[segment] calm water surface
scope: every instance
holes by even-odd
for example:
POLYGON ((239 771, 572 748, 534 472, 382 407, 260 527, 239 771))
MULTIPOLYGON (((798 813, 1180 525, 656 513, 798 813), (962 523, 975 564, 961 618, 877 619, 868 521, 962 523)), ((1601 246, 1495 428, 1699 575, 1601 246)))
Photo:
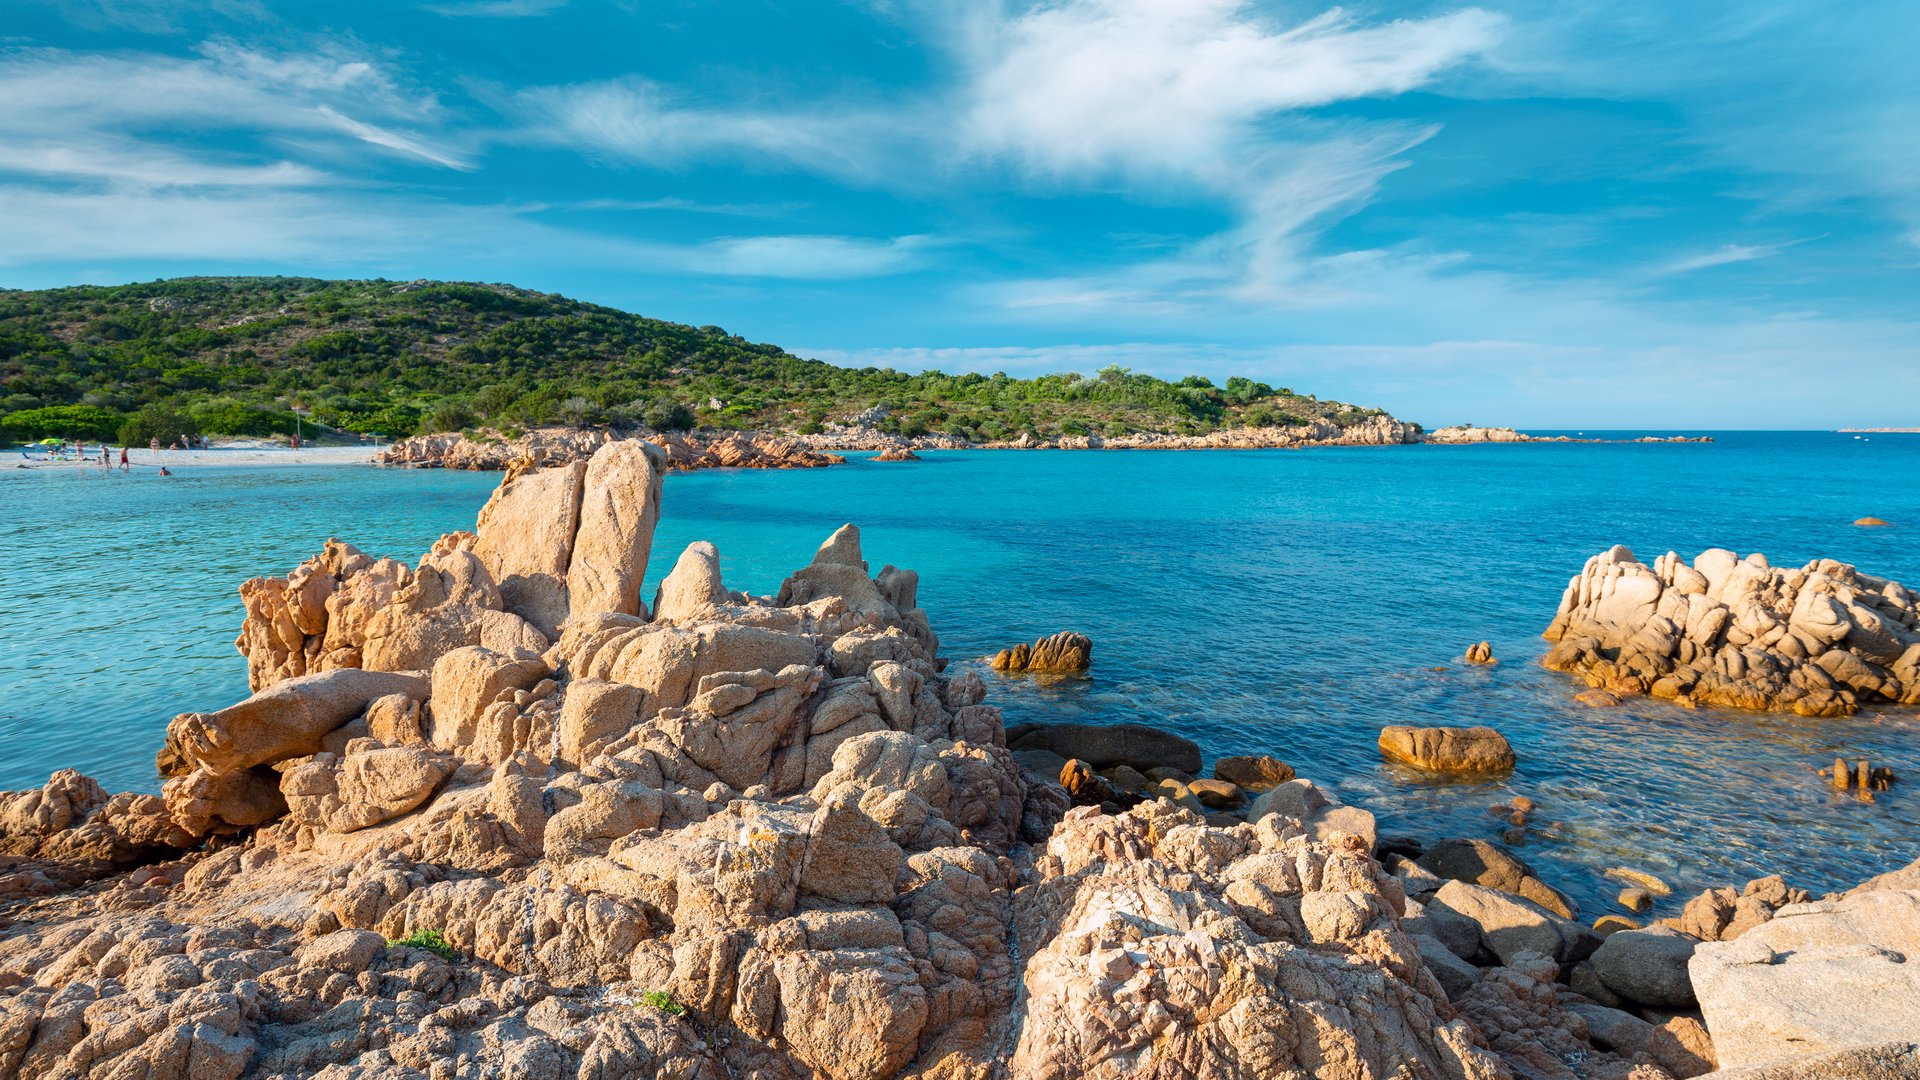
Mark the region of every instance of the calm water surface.
MULTIPOLYGON (((1779 565, 1828 555, 1912 584, 1920 581, 1920 436, 1725 433, 1710 445, 1553 445, 1247 452, 926 452, 924 462, 789 472, 707 472, 671 476, 652 569, 656 581, 687 542, 714 540, 731 587, 769 593, 842 521, 861 524, 868 560, 918 569, 923 603, 957 662, 1062 628, 1081 629, 1097 642, 1092 678, 1050 686, 989 676, 1010 720, 1139 720, 1183 731, 1213 755, 1267 751, 1380 815, 1384 832, 1498 837, 1488 806, 1520 793, 1541 804, 1524 856, 1596 912, 1616 891, 1597 871, 1620 863, 1658 872, 1683 892, 1777 871, 1814 890, 1842 886, 1920 857, 1920 717, 1895 709, 1836 721, 1686 710, 1649 702, 1592 711, 1570 701, 1576 686, 1535 664, 1562 588, 1590 554, 1622 541, 1647 560, 1669 548, 1762 550, 1779 565), (1435 785, 1381 764, 1373 741, 1390 723, 1494 724, 1515 744, 1521 764, 1509 780, 1435 785), (1838 755, 1887 763, 1910 781, 1870 806, 1831 795, 1813 770, 1838 755), (1503 663, 1475 670, 1456 661, 1467 644, 1486 638, 1503 663), (1869 513, 1902 525, 1880 531, 1850 526, 1869 513)), ((38 785, 53 768, 75 765, 113 789, 156 787, 151 756, 174 713, 220 707, 246 694, 244 663, 230 646, 242 613, 234 586, 248 576, 286 572, 333 534, 411 563, 441 532, 470 526, 496 475, 340 468, 192 470, 172 478, 47 472, 0 475, 0 789, 38 785)))

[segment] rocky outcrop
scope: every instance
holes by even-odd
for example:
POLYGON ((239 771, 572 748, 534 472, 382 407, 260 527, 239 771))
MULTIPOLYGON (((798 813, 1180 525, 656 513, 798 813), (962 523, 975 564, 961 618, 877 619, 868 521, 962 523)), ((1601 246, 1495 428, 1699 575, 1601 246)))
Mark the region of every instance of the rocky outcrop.
POLYGON ((1485 726, 1465 728, 1390 726, 1382 729, 1378 739, 1379 749, 1388 759, 1427 771, 1462 774, 1482 774, 1508 772, 1515 766, 1515 755, 1509 743, 1497 730, 1485 726))
POLYGON ((1860 573, 1853 566, 1822 558, 1797 569, 1776 569, 1759 553, 1742 559, 1720 548, 1701 553, 1690 566, 1671 551, 1647 567, 1622 546, 1593 557, 1571 582, 1545 638, 1556 643, 1543 660, 1549 668, 1578 674, 1596 689, 1615 697, 1641 693, 1691 704, 1790 712, 1810 716, 1848 716, 1863 702, 1920 703, 1920 601, 1901 583, 1860 573))
POLYGON ((895 462, 917 461, 921 459, 914 451, 903 446, 894 446, 883 450, 873 456, 871 461, 884 463, 895 462))
POLYGON ((451 649, 476 645, 511 656, 536 656, 547 650, 571 616, 646 615, 640 594, 657 521, 665 457, 649 443, 623 441, 604 443, 589 458, 543 469, 524 461, 511 470, 480 512, 476 532, 448 534, 412 570, 392 558, 375 560, 337 539, 285 578, 254 578, 240 587, 247 613, 236 645, 248 659, 250 684, 257 691, 289 678, 349 668, 383 671, 423 670, 451 649))
POLYGON ((1090 667, 1093 644, 1087 636, 1071 631, 1063 631, 1028 644, 1021 644, 999 652, 990 661, 993 670, 1006 672, 1069 673, 1085 671, 1090 667))
POLYGON ((534 429, 510 438, 498 431, 486 428, 471 435, 454 432, 416 436, 395 442, 377 458, 381 464, 500 472, 523 461, 539 469, 586 460, 610 444, 647 443, 660 449, 665 467, 676 472, 710 468, 812 468, 844 463, 844 457, 811 449, 796 439, 757 432, 704 431, 679 433, 552 427, 534 429))
POLYGON ((857 529, 843 527, 770 598, 726 590, 710 544, 683 554, 647 613, 636 596, 658 493, 656 455, 611 443, 587 461, 508 473, 478 531, 444 538, 414 571, 334 544, 302 572, 256 593, 247 636, 291 625, 253 698, 169 726, 165 796, 111 796, 70 772, 36 791, 0 796, 0 933, 0 1075, 198 1077, 463 1074, 544 1077, 1124 1076, 1166 1068, 1224 1077, 1319 1071, 1326 1062, 1436 1077, 1507 1078, 1507 1065, 1449 1003, 1400 925, 1399 884, 1371 860, 1372 818, 1296 779, 1269 790, 1249 823, 1201 806, 1242 798, 1235 784, 1200 780, 1194 744, 1147 728, 1036 729, 1021 738, 1099 760, 1145 764, 1131 811, 1068 810, 1064 791, 1016 763, 982 678, 947 673, 910 571, 868 568, 857 529), (514 634, 465 631, 493 616, 516 620, 514 634), (405 654, 398 672, 350 662, 405 654))
POLYGON ((1223 1078, 1324 1075, 1335 1061, 1344 1075, 1411 1075, 1458 1078, 1507 1076, 1507 1069, 1450 1007, 1395 919, 1404 902, 1393 881, 1360 851, 1319 845, 1288 820, 1272 816, 1258 826, 1211 827, 1193 813, 1156 801, 1115 817, 1089 807, 1072 811, 1035 861, 1035 880, 1015 914, 1026 955, 1026 1008, 1010 1066, 1022 1077, 1206 1076, 1223 1078))

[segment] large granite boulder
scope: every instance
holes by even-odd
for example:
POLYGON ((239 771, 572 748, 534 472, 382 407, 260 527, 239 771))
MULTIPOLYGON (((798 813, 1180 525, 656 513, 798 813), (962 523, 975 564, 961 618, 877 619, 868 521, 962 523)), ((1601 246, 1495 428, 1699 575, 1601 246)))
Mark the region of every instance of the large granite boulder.
POLYGON ((1691 1009, 1697 1002, 1688 972, 1689 963, 1699 943, 1697 939, 1662 927, 1626 931, 1609 934, 1590 958, 1599 979, 1608 989, 1621 997, 1644 1006, 1670 1010, 1691 1009))
POLYGON ((541 470, 524 461, 513 466, 480 512, 473 550, 499 587, 505 610, 520 616, 551 639, 569 613, 567 582, 588 462, 580 461, 541 470))
POLYGON ((612 442, 594 453, 587 463, 567 571, 568 612, 574 614, 609 612, 646 617, 640 595, 660 511, 662 484, 666 469, 664 451, 641 439, 612 442))
POLYGON ((1865 888, 1834 898, 1783 907, 1771 919, 1732 941, 1701 943, 1688 966, 1692 984, 1724 1067, 1770 1064, 1809 1054, 1912 1039, 1920 997, 1920 890, 1865 888))
POLYGON ((384 696, 399 694, 416 701, 427 698, 430 683, 421 672, 375 672, 348 668, 293 678, 273 685, 232 706, 214 712, 181 714, 168 725, 166 743, 157 760, 162 775, 181 775, 198 767, 218 776, 319 751, 323 737, 365 712, 369 703, 384 696))

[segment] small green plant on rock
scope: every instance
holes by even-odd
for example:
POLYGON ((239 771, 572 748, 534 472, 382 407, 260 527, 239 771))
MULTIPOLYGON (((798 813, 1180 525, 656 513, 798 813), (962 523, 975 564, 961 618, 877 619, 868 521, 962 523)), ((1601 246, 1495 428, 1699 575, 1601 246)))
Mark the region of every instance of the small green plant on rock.
POLYGON ((649 990, 640 994, 638 1002, 668 1015, 677 1017, 686 1014, 686 1006, 676 1000, 670 992, 657 990, 649 990))
POLYGON ((405 947, 418 948, 431 952, 445 960, 454 961, 461 959, 461 954, 446 939, 442 931, 435 929, 418 929, 403 937, 389 940, 388 947, 405 947))

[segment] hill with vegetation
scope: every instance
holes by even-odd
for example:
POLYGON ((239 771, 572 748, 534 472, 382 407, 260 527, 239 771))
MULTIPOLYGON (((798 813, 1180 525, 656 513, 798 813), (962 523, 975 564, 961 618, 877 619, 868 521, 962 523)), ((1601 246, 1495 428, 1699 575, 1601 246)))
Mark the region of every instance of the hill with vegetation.
POLYGON ((0 292, 0 434, 16 439, 47 437, 170 441, 180 435, 285 435, 306 424, 393 437, 487 426, 510 430, 548 424, 707 428, 810 433, 863 416, 889 435, 951 434, 973 440, 1160 432, 1186 434, 1327 420, 1343 428, 1381 414, 1236 377, 1219 386, 1198 375, 1172 382, 1118 368, 1031 378, 834 366, 710 327, 692 327, 505 285, 272 278, 179 278, 124 286, 0 292))

